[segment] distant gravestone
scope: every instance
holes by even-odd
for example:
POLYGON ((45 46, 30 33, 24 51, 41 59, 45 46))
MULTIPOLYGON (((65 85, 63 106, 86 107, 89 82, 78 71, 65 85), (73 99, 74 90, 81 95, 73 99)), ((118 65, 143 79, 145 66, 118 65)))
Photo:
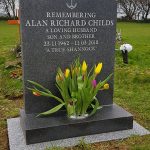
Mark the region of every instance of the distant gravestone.
MULTIPOLYGON (((55 81, 56 71, 59 66, 64 69, 75 59, 80 56, 81 60, 85 59, 90 66, 102 61, 104 67, 101 75, 99 79, 103 79, 110 74, 114 72, 114 57, 116 29, 116 0, 31 0, 27 0, 25 1, 20 1, 22 45, 23 51, 23 63, 24 83, 24 87, 28 86, 27 80, 32 80, 37 82, 50 89, 54 94, 59 94, 55 86, 55 81)), ((92 134, 132 128, 133 117, 121 108, 113 105, 113 78, 110 82, 110 90, 102 92, 97 96, 102 105, 110 105, 110 107, 104 108, 94 116, 85 120, 75 121, 70 120, 62 113, 46 118, 37 118, 34 116, 38 113, 48 110, 57 104, 52 99, 43 97, 34 97, 31 92, 24 88, 24 93, 25 109, 21 111, 21 122, 25 135, 27 144, 35 143, 45 141, 71 137, 92 134), (117 122, 110 121, 114 119, 118 118, 117 122), (116 124, 120 121, 125 124, 116 124), (64 129, 68 130, 67 133, 62 130, 64 129), (101 121, 105 119, 106 122, 101 121)))

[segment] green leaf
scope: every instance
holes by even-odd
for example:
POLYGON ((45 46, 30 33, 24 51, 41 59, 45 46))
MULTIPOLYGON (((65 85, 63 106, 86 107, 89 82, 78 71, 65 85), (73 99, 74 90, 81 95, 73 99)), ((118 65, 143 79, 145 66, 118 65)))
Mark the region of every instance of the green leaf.
POLYGON ((72 92, 71 95, 72 98, 76 98, 77 96, 77 92, 72 92))
POLYGON ((38 90, 35 86, 33 90, 34 91, 40 93, 42 96, 49 97, 53 98, 61 103, 64 103, 64 101, 58 97, 52 94, 53 93, 48 93, 38 90))
POLYGON ((83 97, 84 95, 83 100, 83 106, 84 112, 86 112, 91 102, 91 97, 90 99, 91 96, 89 95, 91 95, 88 89, 89 88, 85 88, 81 91, 83 92, 83 97))
POLYGON ((94 96, 95 103, 96 101, 95 106, 93 105, 94 108, 90 114, 90 116, 94 115, 99 107, 99 103, 97 98, 95 97, 94 96))
POLYGON ((91 106, 94 110, 95 105, 91 104, 91 106))
POLYGON ((93 66, 90 70, 87 77, 89 78, 93 70, 94 66, 93 66))
POLYGON ((62 89, 60 88, 58 84, 56 84, 56 86, 58 89, 64 101, 65 101, 65 96, 62 89))
POLYGON ((77 94, 77 98, 76 107, 76 111, 78 115, 81 114, 82 108, 82 104, 83 106, 82 102, 81 91, 78 91, 77 94))
POLYGON ((54 95, 49 96, 55 99, 61 103, 64 103, 64 101, 58 97, 54 95))
POLYGON ((27 87, 26 88, 31 91, 35 90, 35 89, 27 87))
POLYGON ((27 80, 28 82, 40 88, 49 93, 52 93, 50 91, 41 85, 33 81, 29 80, 27 80))
POLYGON ((79 76, 77 79, 78 85, 78 89, 81 90, 83 88, 84 84, 83 79, 82 81, 82 76, 79 76))
POLYGON ((100 88, 104 86, 104 84, 105 84, 109 81, 113 74, 111 74, 103 81, 98 83, 95 91, 94 92, 94 97, 100 89, 100 88))
POLYGON ((56 112, 62 108, 65 104, 64 102, 63 104, 61 104, 55 107, 48 111, 41 113, 38 115, 36 116, 38 117, 43 116, 47 116, 52 114, 56 112))
POLYGON ((67 110, 68 116, 72 116, 70 115, 74 114, 74 106, 73 106, 69 104, 68 103, 67 110))

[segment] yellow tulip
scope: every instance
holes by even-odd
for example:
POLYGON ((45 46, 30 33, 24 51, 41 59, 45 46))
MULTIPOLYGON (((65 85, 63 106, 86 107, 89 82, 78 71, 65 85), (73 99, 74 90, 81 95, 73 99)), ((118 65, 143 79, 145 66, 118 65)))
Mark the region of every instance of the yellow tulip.
POLYGON ((70 70, 68 69, 66 69, 65 72, 65 76, 67 79, 70 73, 70 70))
POLYGON ((96 75, 100 73, 102 68, 102 63, 99 63, 95 68, 95 73, 96 75))
POLYGON ((85 73, 87 69, 87 66, 86 61, 83 61, 82 68, 82 72, 85 73))
POLYGON ((109 88, 109 84, 107 84, 109 83, 105 84, 103 88, 105 89, 103 90, 108 90, 109 88))

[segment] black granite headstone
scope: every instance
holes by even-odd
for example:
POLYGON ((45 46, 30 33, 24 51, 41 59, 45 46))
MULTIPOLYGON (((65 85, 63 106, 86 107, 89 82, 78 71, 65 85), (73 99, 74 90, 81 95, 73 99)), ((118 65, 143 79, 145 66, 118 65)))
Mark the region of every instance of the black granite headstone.
MULTIPOLYGON (((99 80, 104 78, 114 71, 114 58, 116 27, 116 0, 20 0, 21 21, 22 46, 23 52, 23 63, 24 83, 24 87, 28 86, 27 84, 27 80, 32 80, 37 82, 50 89, 54 94, 59 94, 55 86, 55 78, 57 67, 65 68, 75 59, 80 56, 81 60, 85 59, 90 66, 102 61, 104 67, 100 76, 99 80)), ((26 135, 27 144, 41 142, 39 139, 44 139, 44 141, 55 139, 91 134, 98 132, 97 130, 91 132, 87 130, 85 130, 84 134, 74 134, 71 127, 67 130, 73 134, 58 136, 57 130, 53 134, 48 136, 45 138, 38 138, 38 131, 40 134, 39 136, 45 136, 42 133, 41 128, 45 131, 53 130, 52 128, 48 128, 51 120, 54 126, 55 122, 59 123, 56 126, 62 126, 63 122, 56 121, 61 115, 46 118, 50 121, 46 121, 45 124, 40 124, 42 118, 34 118, 35 114, 48 110, 57 104, 53 99, 42 97, 34 97, 25 87, 24 89, 25 111, 23 111, 21 119, 22 125, 26 135), (37 130, 37 133, 29 132, 34 129, 30 128, 30 123, 34 124, 34 119, 40 123, 33 127, 37 130), (32 134, 34 140, 30 139, 32 134)), ((99 93, 97 97, 102 105, 113 105, 113 79, 110 80, 110 90, 99 93)), ((117 129, 108 129, 109 125, 104 132, 107 132, 111 130, 120 130, 117 125, 117 129)), ((129 127, 125 125, 124 129, 130 128, 132 124, 130 120, 129 127)), ((133 118, 129 113, 126 117, 133 118)), ((76 128, 80 128, 77 122, 76 128)), ((68 119, 68 126, 70 126, 70 122, 68 119)), ((93 121, 89 121, 90 126, 93 121)), ((102 120, 97 119, 98 123, 102 120)), ((123 109, 121 113, 124 113, 123 109)), ((107 116, 111 120, 111 117, 107 116)), ((66 118, 65 123, 67 124, 66 118)), ((115 115, 112 118, 115 118, 115 115)))

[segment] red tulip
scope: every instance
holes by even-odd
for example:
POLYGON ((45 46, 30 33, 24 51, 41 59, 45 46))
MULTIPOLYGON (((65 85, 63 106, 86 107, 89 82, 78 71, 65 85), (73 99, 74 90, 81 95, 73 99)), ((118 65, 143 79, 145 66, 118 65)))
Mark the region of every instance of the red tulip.
POLYGON ((37 92, 33 92, 33 95, 38 96, 38 97, 42 95, 41 94, 37 92))

